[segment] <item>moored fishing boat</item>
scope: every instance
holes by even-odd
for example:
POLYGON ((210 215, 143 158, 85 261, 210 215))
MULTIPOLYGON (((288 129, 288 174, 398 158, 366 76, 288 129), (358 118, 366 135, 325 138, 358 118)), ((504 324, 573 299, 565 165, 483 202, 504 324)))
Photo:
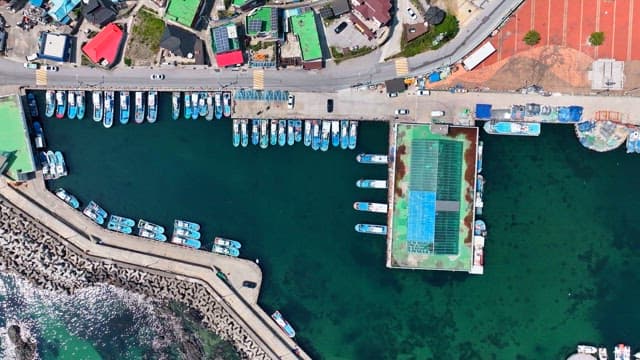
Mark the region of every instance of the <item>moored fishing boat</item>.
POLYGON ((527 136, 539 136, 541 131, 541 127, 540 123, 524 122, 514 122, 500 121, 496 122, 490 121, 485 123, 483 127, 485 131, 490 134, 504 135, 527 136))
POLYGON ((52 173, 51 175, 49 164, 47 160, 47 157, 45 152, 40 152, 38 155, 42 171, 43 177, 45 180, 49 180, 53 178, 52 173))
POLYGON ((59 151, 55 151, 54 153, 56 168, 56 170, 58 177, 67 176, 68 174, 66 164, 63 156, 61 152, 59 151))
POLYGON ((67 105, 66 100, 65 92, 63 91, 57 91, 55 96, 56 100, 56 118, 61 119, 65 116, 66 108, 67 105))
POLYGON ((240 123, 241 143, 242 147, 247 147, 249 139, 248 128, 248 120, 246 119, 242 119, 241 118, 240 123))
POLYGON ((349 121, 347 120, 341 120, 340 123, 340 145, 341 149, 347 149, 349 144, 349 121))
POLYGON ((132 232, 132 228, 121 224, 109 221, 107 224, 107 229, 111 230, 112 231, 119 232, 125 234, 131 234, 132 232))
POLYGON ((83 210, 83 214, 88 217, 96 223, 100 225, 104 225, 104 217, 97 213, 94 209, 89 206, 88 206, 83 210))
POLYGON ((340 144, 340 122, 337 120, 332 120, 331 123, 331 142, 333 147, 338 147, 340 144))
POLYGON ((57 171, 57 163, 55 155, 53 151, 47 151, 45 154, 47 163, 49 168, 49 173, 51 177, 51 179, 56 179, 61 176, 62 176, 62 173, 59 174, 57 171))
POLYGON ((180 107, 181 93, 179 92, 172 92, 172 118, 173 120, 177 120, 179 118, 180 114, 180 107))
POLYGON ((144 97, 144 93, 140 91, 136 91, 138 92, 135 92, 135 114, 134 119, 137 124, 141 124, 144 122, 145 110, 144 97))
POLYGON ((104 115, 103 106, 103 92, 101 91, 93 91, 92 94, 93 116, 93 121, 98 122, 102 122, 103 120, 104 115))
POLYGON ((260 140, 260 120, 258 119, 253 119, 252 122, 251 135, 252 139, 252 143, 254 146, 259 144, 260 140))
POLYGON ((192 92, 191 95, 191 117, 194 121, 198 118, 199 114, 199 108, 198 104, 199 100, 199 93, 197 92, 192 92))
POLYGON ((186 91, 184 93, 184 101, 183 105, 184 109, 183 110, 185 119, 189 119, 191 116, 191 93, 186 91))
POLYGON ((37 149, 41 149, 45 147, 46 146, 46 142, 45 138, 41 124, 37 121, 33 121, 34 137, 34 142, 37 149))
POLYGON ((356 186, 360 188, 386 189, 387 187, 387 181, 383 180, 360 179, 359 179, 356 183, 356 186))
POLYGON ((200 92, 199 95, 198 104, 198 108, 199 116, 202 117, 206 117, 207 113, 207 106, 206 102, 207 94, 206 92, 200 92))
POLYGON ((221 237, 215 237, 214 240, 214 244, 217 245, 225 247, 232 247, 238 249, 242 248, 241 247, 241 243, 237 241, 221 237))
POLYGON ((168 239, 167 238, 164 234, 147 230, 148 229, 140 228, 138 230, 138 234, 139 236, 159 241, 164 242, 168 239))
POLYGON ((303 135, 302 134, 302 120, 294 120, 294 138, 295 142, 301 142, 302 140, 303 135))
POLYGON ((91 209, 97 214, 106 219, 108 215, 108 213, 103 209, 95 202, 94 201, 90 201, 87 207, 91 209))
POLYGON ((349 143, 348 148, 352 150, 356 148, 357 140, 357 130, 358 122, 356 121, 349 121, 349 143))
POLYGON ((275 146, 277 143, 277 129, 278 121, 275 119, 271 119, 270 124, 270 145, 275 146))
POLYGON ((186 228, 176 227, 174 230, 173 235, 181 237, 190 239, 199 240, 201 236, 201 234, 197 231, 191 230, 186 228))
POLYGON ((227 91, 223 92, 223 114, 226 118, 231 117, 231 93, 227 91))
POLYGON ((32 119, 36 119, 39 117, 39 113, 35 96, 33 93, 29 92, 28 94, 27 92, 27 99, 30 115, 32 119))
POLYGON ((77 111, 76 118, 80 120, 84 118, 86 106, 85 105, 85 94, 84 90, 79 90, 77 91, 76 92, 76 97, 77 111))
POLYGON ((66 203, 70 206, 75 209, 78 209, 80 206, 80 204, 76 197, 69 193, 65 190, 62 188, 57 188, 59 189, 55 190, 55 195, 66 203))
POLYGON ((310 146, 312 141, 311 128, 312 130, 312 123, 310 120, 306 120, 304 126, 304 131, 303 142, 305 146, 310 146))
POLYGON ((331 122, 329 121, 324 121, 323 119, 322 123, 321 138, 321 142, 320 147, 321 151, 327 151, 329 147, 330 143, 331 122))
POLYGON ((130 227, 134 227, 136 223, 133 219, 111 214, 109 218, 109 222, 111 222, 125 226, 130 227))
POLYGON ((235 257, 239 257, 239 251, 237 248, 220 246, 215 244, 212 247, 212 252, 219 254, 224 255, 235 257))
POLYGON ((476 219, 474 223, 474 235, 477 235, 485 237, 487 236, 487 229, 486 224, 483 220, 479 219, 476 219))
POLYGON ((77 114, 77 109, 75 92, 71 90, 67 92, 67 98, 68 110, 67 117, 70 119, 75 119, 77 114))
POLYGON ((631 352, 630 347, 624 344, 618 344, 614 349, 614 359, 617 360, 630 360, 631 356, 631 352))
POLYGON ((353 206, 355 210, 360 211, 370 212, 381 213, 387 213, 388 208, 387 204, 370 202, 354 202, 353 206))
POLYGON ((312 127, 311 142, 311 146, 313 150, 319 150, 320 148, 321 139, 320 132, 320 125, 318 121, 319 120, 312 120, 312 127))
POLYGON ((294 120, 287 120, 287 144, 291 146, 292 145, 294 145, 295 141, 294 124, 294 120))
POLYGON ((481 173, 482 171, 482 165, 483 147, 483 142, 481 141, 478 142, 477 157, 478 157, 477 164, 477 173, 481 173))
POLYGON ((386 235, 387 233, 387 226, 385 225, 367 224, 355 224, 355 229, 357 232, 364 233, 380 235, 386 235))
POLYGON ((238 147, 240 144, 240 136, 239 123, 239 119, 233 119, 232 122, 232 142, 234 147, 238 147))
POLYGON ((279 120, 278 123, 278 146, 282 146, 286 145, 286 139, 287 121, 285 120, 279 120))
POLYGON ((196 249, 200 249, 201 245, 200 241, 194 239, 186 238, 178 236, 173 236, 171 240, 171 242, 175 244, 182 245, 196 249))
POLYGON ((161 226, 142 219, 141 218, 138 222, 138 228, 157 233, 161 234, 165 232, 165 228, 161 226))
POLYGON ((475 235, 473 238, 472 248, 473 252, 472 268, 469 271, 470 274, 479 274, 477 275, 483 274, 484 270, 484 252, 485 236, 475 235))
POLYGON ((386 155, 361 153, 356 156, 356 158, 357 162, 365 164, 387 164, 388 160, 388 156, 386 155))
POLYGON ((264 149, 268 147, 269 142, 268 129, 268 121, 265 119, 261 119, 260 122, 260 148, 264 149))
POLYGON ((608 351, 606 347, 599 347, 598 350, 598 360, 608 360, 608 351))
POLYGON ((220 119, 221 119, 223 114, 222 95, 220 92, 215 92, 214 95, 214 104, 215 118, 219 120, 220 119))
POLYGON ((119 114, 119 122, 124 125, 128 123, 130 115, 130 95, 128 91, 120 91, 119 94, 119 105, 120 109, 119 114))
POLYGON ((214 115, 213 95, 213 93, 211 92, 207 92, 206 95, 206 101, 207 107, 206 120, 210 121, 213 119, 214 115))
POLYGON ((295 337, 295 331, 288 321, 287 322, 279 311, 275 311, 271 316, 279 327, 291 338, 295 337))
POLYGON ((158 101, 157 95, 157 91, 153 90, 151 90, 148 94, 148 112, 147 119, 149 123, 155 123, 157 119, 158 101))
POLYGON ((104 119, 103 124, 105 128, 110 128, 113 124, 114 105, 114 101, 115 93, 112 91, 105 91, 104 102, 104 119))
POLYGON ((46 105, 45 112, 46 117, 52 117, 54 114, 56 106, 55 105, 55 92, 52 90, 47 90, 45 94, 45 101, 46 105))
POLYGON ((578 353, 589 354, 595 354, 599 351, 598 350, 595 346, 585 345, 577 345, 577 351, 578 353))
POLYGON ((187 229, 194 231, 199 231, 200 229, 200 225, 196 223, 182 220, 174 220, 174 227, 186 228, 187 229))

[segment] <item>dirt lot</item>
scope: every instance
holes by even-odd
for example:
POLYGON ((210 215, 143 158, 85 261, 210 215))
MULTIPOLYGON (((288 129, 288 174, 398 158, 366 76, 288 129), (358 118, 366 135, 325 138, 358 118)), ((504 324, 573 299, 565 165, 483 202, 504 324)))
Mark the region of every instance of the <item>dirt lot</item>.
POLYGON ((164 21, 151 11, 143 7, 135 16, 129 39, 125 53, 125 64, 129 63, 133 66, 149 66, 155 63, 158 56, 160 39, 164 31, 164 21))

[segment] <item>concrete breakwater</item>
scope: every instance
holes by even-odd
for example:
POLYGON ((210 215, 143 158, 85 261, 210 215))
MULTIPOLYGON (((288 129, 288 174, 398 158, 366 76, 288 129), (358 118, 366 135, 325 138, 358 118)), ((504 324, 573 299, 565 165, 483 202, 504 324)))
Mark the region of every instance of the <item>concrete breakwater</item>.
POLYGON ((223 339, 231 342, 243 359, 268 359, 278 357, 243 325, 220 303, 205 282, 190 278, 140 268, 133 265, 90 255, 48 228, 5 198, 0 196, 0 267, 20 275, 42 288, 70 293, 87 286, 102 283, 110 284, 156 298, 179 301, 201 312, 203 317, 202 324, 216 332, 223 339))

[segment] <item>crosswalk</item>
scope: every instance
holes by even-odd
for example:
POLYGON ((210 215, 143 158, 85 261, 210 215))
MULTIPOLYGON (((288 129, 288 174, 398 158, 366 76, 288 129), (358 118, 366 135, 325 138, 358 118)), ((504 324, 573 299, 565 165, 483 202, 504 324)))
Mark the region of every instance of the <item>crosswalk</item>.
POLYGON ((409 67, 408 62, 406 58, 399 58, 395 60, 395 64, 396 72, 397 76, 403 76, 407 75, 409 71, 409 67))
POLYGON ((47 85, 47 71, 46 71, 43 69, 38 69, 35 71, 36 81, 36 85, 38 85, 42 86, 47 85))
POLYGON ((257 69, 253 71, 253 88, 257 90, 263 90, 264 88, 264 70, 260 69, 257 69))

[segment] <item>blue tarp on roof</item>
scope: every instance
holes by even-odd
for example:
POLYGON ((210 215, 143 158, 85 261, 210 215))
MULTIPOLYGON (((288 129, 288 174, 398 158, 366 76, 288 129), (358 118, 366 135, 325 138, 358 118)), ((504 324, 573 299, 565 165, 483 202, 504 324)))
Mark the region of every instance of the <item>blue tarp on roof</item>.
POLYGON ((476 106, 475 115, 476 119, 485 119, 490 120, 491 118, 491 113, 492 105, 488 104, 476 104, 476 106))
POLYGON ((51 0, 51 7, 48 13, 55 21, 67 24, 70 20, 67 15, 80 3, 80 0, 51 0))
POLYGON ((429 82, 431 83, 436 82, 441 80, 440 73, 438 72, 434 72, 429 75, 429 82))
POLYGON ((33 6, 38 7, 42 6, 43 2, 43 0, 30 0, 30 4, 33 6))

